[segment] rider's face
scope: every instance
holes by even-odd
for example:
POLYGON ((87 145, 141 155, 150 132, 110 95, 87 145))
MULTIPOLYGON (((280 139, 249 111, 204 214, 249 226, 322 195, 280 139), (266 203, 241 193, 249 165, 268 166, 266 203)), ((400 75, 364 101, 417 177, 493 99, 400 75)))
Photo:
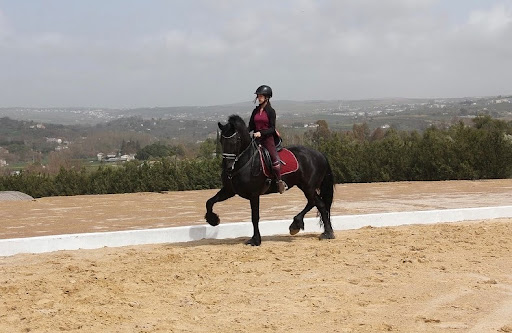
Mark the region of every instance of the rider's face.
POLYGON ((266 100, 266 97, 263 95, 259 94, 258 93, 257 98, 259 102, 259 104, 263 104, 266 100))

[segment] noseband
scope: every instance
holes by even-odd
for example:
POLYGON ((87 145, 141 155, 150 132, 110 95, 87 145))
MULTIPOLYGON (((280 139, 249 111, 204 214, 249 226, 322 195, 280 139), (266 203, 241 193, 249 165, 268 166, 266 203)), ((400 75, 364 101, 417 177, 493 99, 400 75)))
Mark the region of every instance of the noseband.
MULTIPOLYGON (((228 136, 222 135, 222 138, 226 140, 236 140, 235 145, 235 151, 239 151, 239 147, 241 143, 241 138, 238 132, 236 130, 232 135, 228 136)), ((237 158, 237 154, 233 153, 222 153, 223 160, 224 159, 231 160, 235 160, 235 161, 232 166, 232 170, 234 167, 235 162, 236 164, 237 158)))

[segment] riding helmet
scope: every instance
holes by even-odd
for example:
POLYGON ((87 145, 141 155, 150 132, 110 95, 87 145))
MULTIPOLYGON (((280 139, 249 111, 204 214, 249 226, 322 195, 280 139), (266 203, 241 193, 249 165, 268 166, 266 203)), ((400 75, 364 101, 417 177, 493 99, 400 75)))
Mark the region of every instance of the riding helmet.
POLYGON ((258 87, 255 93, 257 95, 263 95, 269 98, 273 97, 272 96, 272 91, 271 87, 270 87, 266 85, 260 85, 262 86, 258 87))

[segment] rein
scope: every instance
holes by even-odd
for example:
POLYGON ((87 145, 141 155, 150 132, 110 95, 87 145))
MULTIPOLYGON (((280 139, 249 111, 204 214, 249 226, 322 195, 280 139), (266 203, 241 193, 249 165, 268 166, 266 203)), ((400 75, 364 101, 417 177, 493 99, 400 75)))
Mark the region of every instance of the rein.
POLYGON ((234 167, 239 158, 240 157, 252 146, 256 147, 256 143, 254 139, 253 139, 250 144, 235 160, 235 161, 232 166, 231 170, 232 174, 227 177, 231 179, 243 170, 248 166, 251 165, 251 161, 258 153, 258 149, 255 149, 254 153, 253 154, 245 164, 241 167, 238 170, 234 171, 234 167))

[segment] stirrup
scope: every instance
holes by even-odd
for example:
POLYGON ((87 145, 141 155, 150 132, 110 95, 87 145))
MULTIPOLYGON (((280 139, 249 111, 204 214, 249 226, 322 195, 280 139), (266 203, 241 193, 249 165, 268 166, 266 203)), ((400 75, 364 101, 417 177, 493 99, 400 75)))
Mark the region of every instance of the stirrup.
POLYGON ((280 180, 277 182, 278 188, 278 192, 281 194, 283 194, 288 188, 287 184, 282 180, 280 180))

